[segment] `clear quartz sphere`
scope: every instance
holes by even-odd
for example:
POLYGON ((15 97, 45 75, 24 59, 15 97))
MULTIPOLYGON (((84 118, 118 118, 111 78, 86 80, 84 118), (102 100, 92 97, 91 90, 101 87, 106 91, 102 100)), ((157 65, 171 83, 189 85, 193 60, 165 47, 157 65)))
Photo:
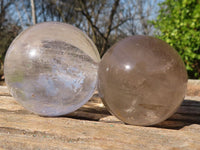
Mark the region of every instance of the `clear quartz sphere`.
POLYGON ((22 32, 12 43, 9 48, 6 55, 4 68, 5 80, 10 92, 12 96, 28 110, 37 114, 45 116, 57 116, 67 114, 76 110, 84 104, 91 98, 96 87, 98 64, 100 60, 99 54, 97 49, 93 43, 82 31, 77 28, 67 24, 55 22, 47 22, 35 25, 22 32))
POLYGON ((98 76, 99 76, 98 85, 99 93, 106 107, 110 112, 121 120, 128 124, 139 125, 144 126, 153 125, 163 121, 172 115, 180 105, 184 98, 187 85, 187 75, 184 63, 181 58, 175 50, 162 40, 147 36, 138 36, 140 35, 126 38, 120 41, 111 47, 103 57, 99 65, 98 76))

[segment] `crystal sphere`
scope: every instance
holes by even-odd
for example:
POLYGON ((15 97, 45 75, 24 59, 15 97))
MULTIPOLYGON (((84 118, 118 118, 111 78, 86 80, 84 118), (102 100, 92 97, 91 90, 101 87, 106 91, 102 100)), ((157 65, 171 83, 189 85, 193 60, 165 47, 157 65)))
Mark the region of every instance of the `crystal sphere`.
POLYGON ((93 43, 82 31, 77 28, 67 24, 55 22, 48 22, 35 25, 22 32, 12 43, 9 48, 6 55, 4 71, 6 83, 12 96, 28 110, 37 114, 45 116, 57 116, 67 114, 74 111, 79 108, 91 98, 96 87, 97 79, 98 62, 100 61, 98 50, 93 43))
POLYGON ((114 115, 127 124, 139 125, 144 126, 153 125, 163 121, 172 115, 177 109, 181 103, 183 101, 187 85, 187 75, 184 63, 181 58, 175 50, 163 41, 152 37, 139 35, 126 38, 120 41, 110 48, 103 57, 99 65, 98 76, 99 76, 98 85, 99 94, 108 110, 114 115))

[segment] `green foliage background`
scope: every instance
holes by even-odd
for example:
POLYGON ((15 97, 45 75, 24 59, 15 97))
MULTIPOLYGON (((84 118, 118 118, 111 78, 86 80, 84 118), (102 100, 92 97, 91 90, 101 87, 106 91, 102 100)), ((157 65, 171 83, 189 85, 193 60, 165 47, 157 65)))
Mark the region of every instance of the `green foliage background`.
POLYGON ((181 56, 186 66, 188 73, 189 78, 193 78, 200 79, 200 0, 165 0, 164 2, 160 4, 160 8, 158 17, 157 17, 156 21, 152 21, 156 29, 158 29, 156 36, 161 39, 165 41, 175 48, 181 56))

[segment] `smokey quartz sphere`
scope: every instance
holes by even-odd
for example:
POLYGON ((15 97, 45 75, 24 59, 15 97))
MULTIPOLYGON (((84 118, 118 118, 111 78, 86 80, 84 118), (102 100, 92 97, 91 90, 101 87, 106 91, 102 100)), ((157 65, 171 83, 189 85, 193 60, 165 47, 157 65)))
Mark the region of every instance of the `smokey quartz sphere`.
POLYGON ((4 69, 6 83, 13 97, 27 109, 37 114, 45 116, 57 116, 66 114, 76 110, 88 101, 92 96, 96 86, 97 80, 97 75, 98 63, 100 59, 97 49, 89 38, 82 32, 78 29, 70 25, 56 22, 50 22, 48 23, 44 23, 38 24, 29 28, 20 34, 12 43, 7 52, 5 62, 5 71, 4 69))
POLYGON ((151 37, 138 35, 126 38, 117 43, 109 49, 107 53, 103 57, 99 66, 98 75, 99 75, 98 86, 99 94, 108 110, 114 115, 127 124, 146 126, 156 124, 163 121, 172 115, 177 109, 183 100, 185 94, 187 83, 187 73, 183 62, 177 52, 164 41, 151 37))

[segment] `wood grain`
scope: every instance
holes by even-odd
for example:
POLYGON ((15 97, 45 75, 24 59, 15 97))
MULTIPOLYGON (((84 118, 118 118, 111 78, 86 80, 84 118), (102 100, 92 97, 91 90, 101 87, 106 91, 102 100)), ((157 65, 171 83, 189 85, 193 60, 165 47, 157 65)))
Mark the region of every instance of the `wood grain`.
MULTIPOLYGON (((112 149, 116 150, 120 149, 125 150, 136 149, 147 150, 151 149, 158 150, 200 150, 200 98, 196 92, 188 92, 188 95, 176 113, 167 120, 161 123, 151 127, 143 127, 128 125, 126 125, 115 117, 113 116, 106 110, 97 94, 85 105, 78 110, 65 116, 59 117, 43 117, 33 114, 26 110, 13 99, 8 92, 7 88, 4 86, 0 86, 0 149, 16 150, 27 149, 53 150, 60 149, 74 150, 83 149, 99 150, 106 149, 110 150, 112 149)), ((192 88, 192 84, 188 87, 192 88)))

